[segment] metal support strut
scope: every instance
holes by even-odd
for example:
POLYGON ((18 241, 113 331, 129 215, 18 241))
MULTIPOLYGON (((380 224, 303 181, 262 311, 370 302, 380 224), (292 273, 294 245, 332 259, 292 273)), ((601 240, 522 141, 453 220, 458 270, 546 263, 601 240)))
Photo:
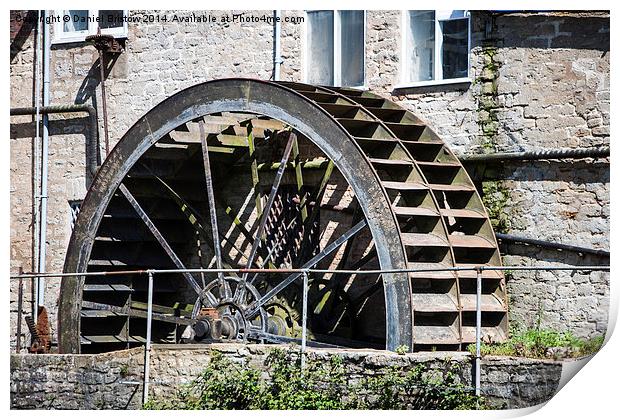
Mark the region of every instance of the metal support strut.
POLYGON ((144 361, 143 388, 143 404, 147 404, 148 398, 150 369, 151 335, 152 312, 153 288, 153 272, 148 270, 148 290, 147 313, 147 327, 145 348, 144 361))
POLYGON ((476 345, 475 368, 475 394, 478 398, 481 393, 480 381, 481 363, 481 315, 481 305, 482 283, 482 271, 481 267, 476 267, 476 345))
POLYGON ((305 368, 305 356, 307 337, 307 315, 308 293, 308 272, 304 270, 303 275, 303 296, 302 309, 302 330, 301 353, 301 365, 302 373, 305 368))

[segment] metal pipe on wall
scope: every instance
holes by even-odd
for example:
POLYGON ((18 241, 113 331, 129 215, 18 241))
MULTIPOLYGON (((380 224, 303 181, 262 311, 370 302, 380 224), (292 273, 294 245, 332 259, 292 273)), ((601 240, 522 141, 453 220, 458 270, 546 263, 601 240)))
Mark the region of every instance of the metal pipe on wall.
MULTIPOLYGON (((40 200, 41 204, 40 217, 39 242, 39 256, 38 271, 44 273, 46 270, 46 249, 48 186, 49 119, 47 114, 43 114, 43 125, 41 154, 41 185, 40 200)), ((42 78, 43 86, 42 101, 44 107, 49 105, 50 97, 50 54, 51 50, 50 35, 50 25, 43 25, 43 53, 42 78)), ((36 309, 44 303, 45 293, 45 281, 42 279, 38 279, 36 289, 36 309)), ((45 10, 43 16, 44 20, 47 13, 45 10)))
MULTIPOLYGON (((39 239, 40 217, 40 188, 41 184, 40 171, 40 136, 41 114, 40 110, 41 106, 41 73, 42 37, 43 11, 39 10, 37 13, 38 21, 36 37, 36 58, 34 71, 35 83, 35 102, 34 106, 35 124, 35 139, 33 145, 33 192, 32 196, 33 202, 33 223, 32 266, 35 271, 39 272, 39 239)), ((36 298, 33 298, 31 312, 34 320, 36 319, 38 310, 36 298)), ((36 282, 31 282, 31 296, 36 296, 36 282)))
POLYGON ((281 35, 281 10, 274 10, 274 61, 273 80, 276 81, 280 80, 280 72, 282 60, 281 53, 281 45, 280 41, 281 35))
POLYGON ((532 160, 561 159, 597 158, 610 156, 610 147, 594 147, 592 148, 566 149, 552 149, 536 151, 520 152, 495 153, 472 155, 461 155, 457 156, 463 163, 478 162, 506 161, 515 160, 523 161, 532 160))
MULTIPOLYGON (((40 107, 38 112, 42 114, 68 113, 79 112, 84 112, 88 113, 89 123, 90 139, 87 139, 86 144, 88 158, 87 163, 87 169, 91 175, 96 175, 97 167, 100 163, 98 127, 97 116, 95 108, 91 105, 85 104, 78 105, 72 104, 67 105, 56 105, 40 107)), ((36 107, 27 107, 25 108, 14 108, 10 109, 10 115, 33 115, 37 113, 36 107)))
POLYGON ((509 243, 518 243, 529 244, 548 249, 564 250, 569 251, 586 254, 596 255, 604 257, 610 257, 610 253, 609 251, 593 249, 566 244, 542 240, 527 238, 508 234, 496 233, 495 236, 499 241, 509 243))

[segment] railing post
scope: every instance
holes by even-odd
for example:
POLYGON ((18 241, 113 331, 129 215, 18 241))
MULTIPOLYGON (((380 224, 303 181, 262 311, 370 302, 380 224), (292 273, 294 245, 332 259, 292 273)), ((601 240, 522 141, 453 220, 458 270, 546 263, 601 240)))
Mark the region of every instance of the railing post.
POLYGON ((482 279, 482 267, 476 267, 476 273, 477 277, 476 286, 476 345, 475 368, 475 394, 479 397, 481 393, 480 379, 481 373, 481 330, 482 326, 481 313, 482 279))
POLYGON ((144 355, 144 363, 143 386, 143 404, 145 404, 148 400, 150 365, 151 337, 152 309, 153 287, 153 272, 149 270, 148 273, 148 289, 147 312, 147 327, 145 348, 144 355))
POLYGON ((308 272, 304 271, 302 275, 303 277, 303 289, 302 312, 302 329, 301 352, 301 363, 302 373, 305 366, 306 357, 305 353, 306 349, 307 333, 307 316, 308 294, 308 272))
MULTIPOLYGON (((21 276, 18 281, 17 306, 17 320, 16 343, 16 353, 20 353, 21 349, 21 322, 22 316, 23 294, 23 281, 21 276)), ((17 273, 20 275, 22 274, 22 269, 20 266, 17 273)))

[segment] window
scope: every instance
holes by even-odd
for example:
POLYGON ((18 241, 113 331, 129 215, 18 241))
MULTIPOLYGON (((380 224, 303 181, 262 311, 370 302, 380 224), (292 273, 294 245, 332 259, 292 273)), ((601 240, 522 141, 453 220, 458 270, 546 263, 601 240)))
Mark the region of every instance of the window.
POLYGON ((364 85, 364 50, 365 28, 365 13, 361 10, 351 11, 307 11, 306 56, 306 82, 314 84, 338 86, 360 87, 364 85))
POLYGON ((403 13, 403 45, 402 52, 403 64, 401 76, 401 83, 408 86, 417 85, 462 82, 469 81, 470 20, 468 12, 462 10, 440 11, 425 10, 421 11, 407 11, 403 13))
POLYGON ((112 35, 118 38, 127 38, 127 20, 126 22, 127 11, 121 10, 56 10, 55 13, 59 18, 54 29, 54 43, 73 42, 79 42, 84 41, 87 36, 96 34, 99 28, 102 34, 107 34, 112 35))

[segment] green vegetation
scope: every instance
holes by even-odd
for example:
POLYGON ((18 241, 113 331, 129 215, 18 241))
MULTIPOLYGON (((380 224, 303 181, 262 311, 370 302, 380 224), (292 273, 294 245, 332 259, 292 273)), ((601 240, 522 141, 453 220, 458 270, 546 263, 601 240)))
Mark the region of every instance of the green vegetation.
POLYGON ((409 346, 405 345, 401 345, 397 347, 396 346, 395 352, 400 355, 404 355, 409 352, 409 346))
POLYGON ((235 363, 215 351, 201 376, 190 384, 181 388, 174 396, 149 401, 144 408, 151 409, 351 409, 472 409, 484 407, 482 400, 474 396, 470 389, 461 384, 456 365, 448 360, 441 368, 430 368, 422 363, 407 371, 402 367, 392 367, 374 372, 372 376, 365 376, 356 381, 347 380, 345 368, 341 358, 335 356, 328 362, 309 359, 302 370, 300 353, 292 351, 286 352, 279 349, 271 352, 266 359, 267 376, 257 368, 235 363))
POLYGON ((127 377, 129 372, 129 368, 128 365, 124 364, 122 365, 121 365, 119 374, 120 374, 121 377, 127 377))
POLYGON ((511 226, 509 215, 504 211, 510 198, 510 191, 499 181, 482 181, 482 189, 483 193, 481 198, 488 212, 490 220, 495 232, 502 233, 507 233, 511 226))
MULTIPOLYGON (((586 340, 577 338, 571 332, 560 332, 536 328, 513 333, 508 341, 501 343, 496 343, 492 344, 484 343, 481 346, 481 355, 488 355, 517 356, 536 358, 565 358, 580 357, 596 353, 601 347, 604 340, 604 336, 599 336, 586 340), (562 351, 553 351, 560 348, 562 351)), ((475 355, 475 344, 470 344, 467 349, 475 355)))
MULTIPOLYGON (((497 136, 500 124, 497 112, 500 107, 498 101, 497 80, 499 76, 499 63, 496 56, 498 51, 497 47, 491 46, 484 46, 481 51, 482 63, 482 70, 473 83, 480 85, 480 91, 478 99, 478 123, 480 127, 481 135, 480 149, 482 153, 492 153, 497 151, 497 136)), ((489 213, 492 225, 495 231, 501 233, 507 233, 511 227, 509 215, 505 212, 510 196, 510 192, 501 181, 482 181, 482 200, 489 213)), ((482 178, 497 178, 502 172, 494 173, 498 169, 485 165, 481 165, 482 178)))
POLYGON ((480 95, 478 103, 478 120, 482 133, 482 152, 489 153, 496 151, 495 138, 498 132, 499 126, 499 120, 497 115, 498 103, 497 80, 499 73, 499 66, 496 59, 497 47, 487 46, 482 49, 483 66, 480 75, 475 79, 474 83, 480 85, 480 95))

